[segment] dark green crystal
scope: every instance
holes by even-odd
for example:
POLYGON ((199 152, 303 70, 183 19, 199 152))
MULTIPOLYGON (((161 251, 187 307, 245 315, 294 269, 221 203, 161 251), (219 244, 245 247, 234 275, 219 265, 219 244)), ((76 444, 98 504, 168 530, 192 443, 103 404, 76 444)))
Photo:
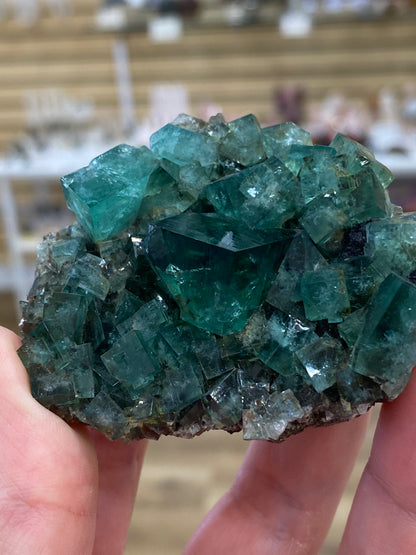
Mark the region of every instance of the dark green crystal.
POLYGON ((291 235, 289 231, 280 230, 268 235, 247 228, 238 222, 226 219, 214 213, 200 214, 186 212, 180 215, 157 223, 150 230, 145 242, 146 253, 163 285, 180 307, 182 319, 212 333, 225 335, 239 331, 245 326, 250 315, 263 301, 277 268, 283 257, 291 235))
POLYGON ((316 426, 348 420, 366 411, 373 403, 395 398, 405 387, 416 359, 416 216, 391 205, 386 188, 393 175, 363 146, 339 134, 329 146, 313 145, 308 132, 289 122, 261 129, 253 114, 227 123, 220 114, 206 122, 183 114, 151 136, 150 148, 120 145, 94 159, 89 165, 61 179, 67 203, 77 216, 77 224, 47 236, 39 248, 35 281, 23 306, 21 359, 27 368, 34 397, 67 420, 86 422, 113 438, 156 438, 165 433, 189 438, 211 429, 243 430, 245 438, 279 441, 312 425, 316 426))

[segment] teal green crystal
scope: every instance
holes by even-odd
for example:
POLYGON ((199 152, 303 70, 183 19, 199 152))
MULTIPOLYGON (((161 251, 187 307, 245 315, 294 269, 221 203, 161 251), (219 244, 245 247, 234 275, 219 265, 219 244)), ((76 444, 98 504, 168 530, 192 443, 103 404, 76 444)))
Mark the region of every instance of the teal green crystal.
POLYGON ((365 248, 365 253, 370 257, 378 262, 385 276, 391 272, 396 272, 402 275, 409 275, 415 269, 414 262, 416 255, 416 216, 413 212, 402 216, 368 222, 366 228, 367 242, 365 248))
POLYGON ((105 264, 103 259, 89 253, 87 253, 77 260, 69 272, 65 288, 68 292, 89 294, 99 299, 104 300, 109 292, 110 288, 110 284, 108 280, 105 276, 105 264))
POLYGON ((122 383, 136 387, 141 387, 153 381, 154 377, 158 370, 158 364, 153 361, 149 355, 141 338, 140 334, 136 331, 132 330, 118 339, 109 350, 104 353, 101 358, 105 366, 112 376, 122 383))
POLYGON ((335 155, 335 150, 329 147, 317 145, 311 146, 300 145, 295 145, 290 148, 286 162, 287 167, 298 177, 300 184, 300 193, 304 204, 307 204, 320 195, 332 190, 338 190, 339 186, 338 167, 338 161, 335 155))
POLYGON ((311 321, 326 320, 330 323, 337 323, 342 322, 344 317, 349 313, 350 309, 349 299, 344 275, 343 271, 327 268, 318 270, 305 272, 301 279, 301 295, 304 307, 306 317, 311 321))
POLYGON ((278 158, 283 160, 287 159, 288 154, 292 145, 301 145, 312 146, 313 144, 310 134, 292 122, 285 122, 283 123, 267 127, 262 129, 262 139, 265 150, 268 157, 276 156, 278 158))
POLYGON ((203 167, 209 167, 218 162, 218 150, 214 141, 209 135, 205 135, 172 124, 168 124, 162 128, 151 136, 150 143, 150 147, 153 152, 163 160, 164 159, 172 163, 167 167, 172 167, 172 164, 181 167, 190 164, 198 163, 203 167))
POLYGON ((252 167, 222 178, 208 185, 205 190, 207 198, 218 214, 238 220, 244 219, 245 224, 254 229, 271 230, 281 227, 297 213, 297 199, 299 195, 299 182, 290 170, 277 158, 272 157, 265 162, 252 167), (272 199, 279 198, 279 202, 276 206, 272 199))
POLYGON ((416 215, 404 213, 390 202, 387 188, 393 176, 367 148, 340 134, 327 146, 313 144, 309 133, 290 122, 262 128, 252 114, 227 122, 219 114, 207 122, 183 114, 151 136, 149 148, 120 145, 97 157, 86 167, 61 178, 65 197, 77 220, 74 225, 47 235, 38 250, 35 280, 23 305, 22 342, 19 354, 29 374, 33 397, 69 422, 87 423, 114 439, 156 438, 168 434, 188 438, 214 428, 243 433, 244 438, 280 441, 306 428, 344 421, 362 414, 376 402, 394 399, 404 389, 416 360, 416 215))
POLYGON ((338 326, 338 330, 341 337, 347 344, 349 347, 353 348, 360 336, 363 328, 366 315, 367 308, 365 306, 349 314, 338 326))
POLYGON ((242 166, 246 167, 254 165, 260 162, 266 158, 266 154, 262 139, 261 128, 256 118, 251 114, 233 121, 228 124, 228 130, 219 145, 219 154, 222 159, 229 160, 242 166))
POLYGON ((249 230, 237 222, 223 218, 216 214, 198 214, 186 212, 178 216, 159 222, 151 228, 145 242, 145 247, 150 261, 163 284, 180 307, 182 319, 212 333, 225 335, 239 331, 245 326, 250 315, 263 301, 276 269, 283 257, 291 236, 290 232, 276 231, 272 235, 249 230))
POLYGON ((94 159, 88 166, 66 176, 61 179, 63 189, 69 208, 74 211, 81 225, 95 241, 109 238, 118 234, 135 220, 143 198, 150 176, 157 168, 158 162, 154 154, 145 147, 137 148, 127 145, 120 145, 94 159))
POLYGON ((416 328, 414 318, 416 311, 416 289, 414 285, 395 274, 390 274, 382 283, 368 305, 361 332, 354 346, 354 358, 353 369, 360 374, 379 379, 387 378, 394 382, 403 375, 403 367, 410 371, 416 352, 416 328))
POLYGON ((374 174, 377 180, 382 187, 387 188, 392 181, 394 177, 391 171, 386 167, 375 159, 374 154, 367 148, 355 141, 338 133, 331 143, 330 146, 336 150, 338 154, 343 156, 345 169, 350 174, 354 177, 356 174, 360 174, 363 169, 370 169, 374 174))
POLYGON ((318 335, 303 321, 292 317, 280 311, 275 311, 268 320, 266 325, 264 337, 263 336, 264 343, 258 354, 258 358, 268 366, 283 376, 288 376, 300 373, 300 367, 296 352, 310 343, 312 343, 318 339, 318 335))
POLYGON ((267 299, 268 303, 275 307, 280 309, 286 314, 302 318, 305 316, 301 292, 301 280, 305 272, 318 270, 327 267, 328 263, 304 231, 301 231, 292 241, 285 257, 277 273, 276 278, 271 287, 268 293, 267 299))
POLYGON ((336 382, 336 375, 342 370, 346 360, 346 353, 341 342, 331 337, 327 337, 323 336, 318 338, 314 342, 307 345, 296 351, 296 355, 302 364, 315 390, 320 393, 329 388, 336 382))

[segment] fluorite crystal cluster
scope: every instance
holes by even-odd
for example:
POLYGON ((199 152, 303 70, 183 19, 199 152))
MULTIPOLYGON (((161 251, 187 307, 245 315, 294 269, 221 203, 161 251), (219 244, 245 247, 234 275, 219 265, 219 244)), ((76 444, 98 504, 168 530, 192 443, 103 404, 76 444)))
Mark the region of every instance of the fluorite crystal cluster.
POLYGON ((386 188, 393 176, 365 147, 339 134, 329 146, 313 145, 308 133, 290 122, 261 129, 255 117, 248 115, 228 123, 219 115, 206 122, 184 115, 151 136, 149 148, 120 145, 94 159, 90 165, 62 178, 65 198, 78 219, 74 225, 47 236, 39 248, 35 282, 23 307, 23 345, 19 353, 29 373, 34 398, 67 420, 85 422, 114 438, 156 438, 165 433, 189 438, 209 429, 243 430, 245 439, 281 440, 311 425, 318 426, 347 420, 363 413, 376 402, 395 398, 406 385, 416 357, 416 217, 391 204, 386 188))

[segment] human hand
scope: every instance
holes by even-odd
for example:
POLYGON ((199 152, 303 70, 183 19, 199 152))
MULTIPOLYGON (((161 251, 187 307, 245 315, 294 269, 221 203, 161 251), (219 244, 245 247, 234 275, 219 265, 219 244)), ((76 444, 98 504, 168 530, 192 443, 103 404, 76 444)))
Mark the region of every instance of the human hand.
POLYGON ((19 337, 0 326, 0 554, 5 555, 88 555, 92 553, 99 555, 117 555, 123 552, 132 511, 141 467, 146 447, 146 440, 126 444, 121 441, 111 442, 102 435, 83 426, 71 426, 42 406, 31 397, 28 376, 15 351, 20 344, 19 337))
MULTIPOLYGON (((6 330, 0 328, 0 354, 2 362, 0 377, 0 548, 1 554, 40 553, 119 555, 123 550, 146 442, 111 442, 102 436, 83 427, 71 427, 36 402, 30 395, 27 376, 14 350, 19 344, 18 338, 6 330)), ((223 555, 313 554, 319 552, 365 434, 367 416, 354 421, 326 428, 308 430, 280 444, 252 442, 243 465, 231 489, 204 520, 185 550, 186 555, 223 555)), ((414 379, 398 400, 383 406, 370 459, 358 489, 339 553, 345 555, 358 553, 404 555, 416 553, 416 384, 414 379)))
MULTIPOLYGON (((364 437, 369 414, 349 422, 325 428, 309 429, 279 444, 256 441, 251 443, 247 455, 232 487, 206 517, 185 550, 185 555, 229 555, 312 555, 318 553, 326 535, 364 437)), ((416 555, 416 375, 399 398, 382 406, 369 460, 362 475, 337 555, 416 555)))

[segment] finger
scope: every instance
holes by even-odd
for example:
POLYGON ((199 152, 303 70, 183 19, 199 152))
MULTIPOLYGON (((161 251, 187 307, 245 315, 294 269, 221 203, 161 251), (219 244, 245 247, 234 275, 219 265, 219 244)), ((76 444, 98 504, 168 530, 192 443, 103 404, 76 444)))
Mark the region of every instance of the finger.
POLYGON ((19 336, 10 330, 2 326, 0 326, 0 337, 4 338, 7 341, 12 343, 14 350, 16 350, 20 347, 21 343, 21 340, 19 336))
POLYGON ((11 393, 19 392, 21 394, 29 391, 29 379, 26 371, 16 352, 21 344, 21 340, 16 334, 5 328, 0 326, 0 394, 10 396, 11 393))
POLYGON ((191 541, 185 553, 202 555, 215 553, 219 555, 233 553, 260 553, 264 555, 280 553, 287 555, 317 553, 324 539, 364 437, 368 418, 362 417, 351 422, 320 429, 310 429, 280 444, 274 444, 258 441, 252 443, 242 467, 231 489, 208 516, 191 541))
POLYGON ((96 537, 93 553, 97 555, 110 555, 122 553, 124 549, 131 517, 133 510, 138 482, 147 444, 146 440, 136 441, 126 444, 122 440, 112 441, 96 431, 90 430, 91 437, 95 445, 98 459, 99 479, 96 537))
POLYGON ((94 536, 97 478, 95 452, 82 433, 72 429, 58 417, 39 404, 31 395, 27 373, 15 350, 20 344, 19 337, 4 328, 0 328, 0 535, 0 553, 50 552, 58 544, 60 553, 86 553, 91 551, 94 536))
POLYGON ((383 406, 376 432, 370 457, 357 491, 339 552, 344 555, 354 553, 411 555, 416 551, 416 377, 414 376, 402 395, 396 400, 383 406))

